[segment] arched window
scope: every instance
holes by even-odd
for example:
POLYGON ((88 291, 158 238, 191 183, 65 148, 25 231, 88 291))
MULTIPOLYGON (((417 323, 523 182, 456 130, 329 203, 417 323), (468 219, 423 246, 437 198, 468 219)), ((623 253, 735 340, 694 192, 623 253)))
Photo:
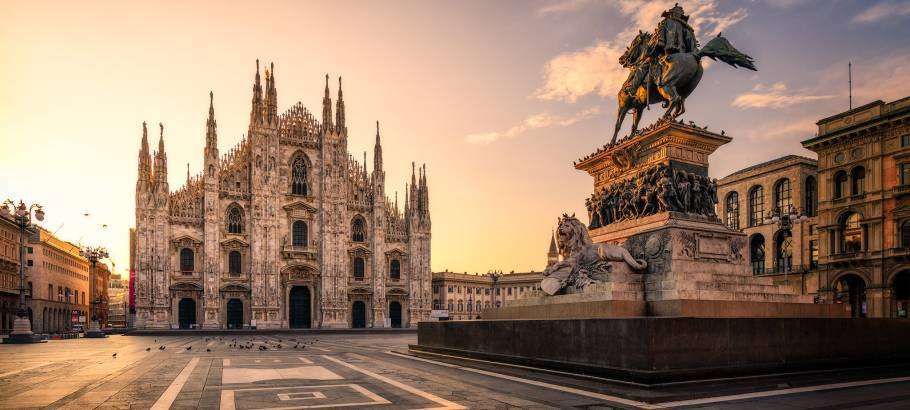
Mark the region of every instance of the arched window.
POLYGON ((750 241, 750 262, 753 274, 756 275, 764 273, 765 267, 765 240, 762 234, 754 234, 750 241))
POLYGON ((901 225, 900 229, 901 241, 901 246, 904 248, 910 248, 910 220, 905 220, 901 225))
POLYGON ((774 187, 775 193, 775 209, 779 212, 784 213, 788 212, 792 206, 792 194, 790 180, 785 178, 777 182, 774 187))
POLYGON ((180 270, 183 272, 190 272, 194 271, 194 253, 192 249, 186 248, 182 248, 180 252, 180 270))
POLYGON ((462 312, 464 309, 464 305, 462 300, 459 300, 458 303, 458 307, 457 307, 458 312, 462 312))
POLYGON ((241 234, 243 231, 243 213, 241 208, 237 205, 233 205, 228 208, 226 219, 228 233, 237 234, 241 234))
POLYGON ((843 253, 854 253, 862 251, 863 243, 863 235, 862 228, 860 224, 860 215, 857 213, 850 213, 842 218, 841 227, 841 249, 843 253))
POLYGON ((792 269, 793 247, 792 232, 788 229, 778 231, 775 246, 775 268, 777 273, 788 272, 792 269))
POLYGON ((764 204, 763 187, 759 186, 755 186, 749 193, 749 226, 756 226, 761 225, 764 217, 764 210, 763 206, 764 204))
POLYGON ((817 207, 818 198, 816 181, 814 177, 810 176, 806 178, 805 187, 805 202, 804 206, 805 214, 810 217, 815 216, 817 207))
POLYGON ((293 223, 292 228, 292 246, 307 247, 308 231, 306 223, 303 221, 298 220, 293 223))
POLYGON ((727 226, 733 229, 739 229, 739 202, 738 193, 734 191, 728 194, 725 203, 725 214, 726 222, 727 226))
POLYGON ((480 301, 476 301, 476 311, 479 312, 482 310, 482 302, 480 301))
POLYGON ((859 195, 864 193, 865 169, 861 166, 857 166, 852 170, 851 175, 851 195, 859 195))
POLYGON ((473 305, 471 301, 469 300, 466 305, 468 313, 473 311, 473 305))
POLYGON ((400 279, 401 269, 401 262, 397 259, 393 259, 390 263, 389 275, 391 279, 396 280, 400 279))
POLYGON ((453 311, 454 309, 454 304, 452 300, 448 300, 447 306, 447 310, 449 311, 453 311))
POLYGON ((228 265, 230 274, 240 274, 242 269, 242 257, 240 252, 235 250, 230 252, 228 256, 228 265))
POLYGON ((291 193, 294 195, 308 195, 308 170, 306 162, 303 156, 298 156, 291 162, 291 193))
POLYGON ((847 173, 842 170, 835 173, 834 178, 834 186, 833 199, 839 199, 844 197, 847 191, 847 182, 848 180, 847 173))
POLYGON ((352 222, 352 241, 357 242, 364 242, 365 238, 365 222, 363 218, 357 215, 352 222))
POLYGON ((364 258, 360 257, 356 257, 353 259, 352 274, 355 280, 363 280, 365 275, 365 263, 364 258))

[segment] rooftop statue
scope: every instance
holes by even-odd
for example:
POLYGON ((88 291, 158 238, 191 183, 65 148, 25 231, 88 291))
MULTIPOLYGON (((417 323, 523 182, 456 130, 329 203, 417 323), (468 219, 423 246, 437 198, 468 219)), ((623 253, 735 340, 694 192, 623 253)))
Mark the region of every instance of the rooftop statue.
POLYGON ((737 50, 720 33, 700 49, 694 31, 688 23, 689 18, 678 4, 662 14, 663 19, 658 25, 653 34, 640 31, 619 59, 619 63, 631 71, 618 94, 618 113, 611 145, 615 143, 624 118, 629 111, 633 111, 633 122, 630 135, 634 135, 644 109, 652 104, 660 102, 666 110, 663 119, 674 120, 685 112, 685 100, 696 88, 703 74, 701 59, 705 57, 722 61, 734 67, 742 67, 756 71, 753 59, 737 50))

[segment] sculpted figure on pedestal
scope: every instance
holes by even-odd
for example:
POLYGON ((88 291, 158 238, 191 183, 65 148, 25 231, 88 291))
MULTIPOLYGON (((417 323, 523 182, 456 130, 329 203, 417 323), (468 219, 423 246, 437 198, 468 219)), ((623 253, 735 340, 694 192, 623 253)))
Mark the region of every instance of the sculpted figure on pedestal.
POLYGON ((660 102, 666 110, 663 119, 674 120, 685 112, 685 100, 699 84, 703 71, 701 64, 702 57, 718 59, 734 67, 740 66, 752 70, 756 70, 753 59, 734 48, 720 33, 700 49, 693 29, 688 23, 689 18, 680 6, 676 5, 662 14, 663 19, 658 25, 653 34, 640 31, 619 59, 619 63, 631 71, 617 96, 618 110, 614 133, 610 146, 615 143, 624 118, 629 111, 633 111, 633 122, 630 136, 634 136, 643 111, 649 105, 660 102))
POLYGON ((628 250, 620 246, 602 243, 597 244, 593 243, 584 224, 575 217, 564 214, 559 220, 556 239, 561 260, 548 268, 543 273, 544 277, 540 286, 545 293, 552 295, 559 293, 573 293, 582 291, 587 285, 606 279, 605 275, 617 268, 616 264, 625 265, 632 270, 639 271, 647 268, 647 262, 633 257, 628 250))

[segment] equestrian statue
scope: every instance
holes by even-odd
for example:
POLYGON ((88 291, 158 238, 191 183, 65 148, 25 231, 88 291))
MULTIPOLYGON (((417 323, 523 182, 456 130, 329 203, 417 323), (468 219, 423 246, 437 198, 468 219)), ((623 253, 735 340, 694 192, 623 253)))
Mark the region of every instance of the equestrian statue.
POLYGON ((689 17, 678 4, 662 14, 663 19, 653 34, 639 31, 618 62, 631 71, 618 94, 618 110, 614 133, 610 146, 614 145, 624 118, 629 111, 633 111, 633 121, 630 136, 635 134, 644 109, 659 101, 666 110, 662 120, 674 120, 685 112, 685 100, 697 86, 703 74, 701 59, 705 57, 722 61, 734 67, 743 67, 757 72, 753 59, 737 50, 720 33, 700 49, 694 31, 688 23, 689 17))

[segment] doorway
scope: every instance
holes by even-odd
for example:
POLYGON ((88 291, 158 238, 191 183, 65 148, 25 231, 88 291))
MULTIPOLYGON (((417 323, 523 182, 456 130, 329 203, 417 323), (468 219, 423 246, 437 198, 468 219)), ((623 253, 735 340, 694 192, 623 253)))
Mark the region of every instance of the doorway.
POLYGON ((366 307, 364 301, 354 301, 352 307, 352 328, 366 328, 366 307))
POLYGON ((400 303, 396 301, 392 301, 389 305, 389 314, 392 328, 402 328, 402 308, 400 303))
POLYGON ((226 308, 226 324, 228 329, 239 329, 243 327, 243 302, 240 300, 235 298, 228 300, 226 308))
POLYGON ((311 295, 308 287, 304 286, 294 286, 291 290, 289 298, 289 326, 292 328, 311 328, 311 295))
POLYGON ((195 300, 188 298, 180 299, 178 306, 179 322, 179 329, 188 329, 192 327, 196 324, 196 304, 195 300))

